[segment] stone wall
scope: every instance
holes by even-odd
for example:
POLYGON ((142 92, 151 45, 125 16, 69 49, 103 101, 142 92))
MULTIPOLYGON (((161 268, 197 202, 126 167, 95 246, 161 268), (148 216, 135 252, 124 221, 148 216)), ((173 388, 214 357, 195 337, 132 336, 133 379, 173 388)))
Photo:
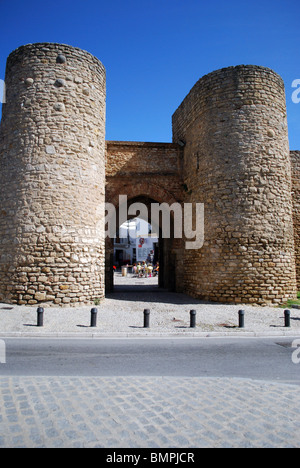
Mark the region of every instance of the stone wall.
POLYGON ((157 201, 171 203, 182 200, 183 195, 182 174, 182 153, 180 145, 169 143, 125 142, 119 141, 106 141, 106 202, 118 203, 118 194, 127 195, 129 199, 142 195, 152 198, 157 201))
POLYGON ((282 79, 269 68, 250 66, 231 67, 213 72, 199 80, 173 116, 173 143, 107 142, 105 147, 105 70, 101 62, 87 52, 66 45, 43 43, 20 47, 8 57, 6 73, 6 97, 0 129, 0 301, 21 304, 87 304, 104 297, 105 247, 107 283, 111 285, 111 239, 104 239, 104 201, 111 203, 118 209, 119 195, 127 195, 129 205, 140 200, 149 207, 151 203, 205 203, 205 244, 200 250, 184 250, 184 239, 160 239, 161 270, 160 281, 161 286, 207 300, 264 304, 276 304, 296 296, 296 260, 299 286, 300 270, 299 199, 300 151, 289 152, 284 85, 282 79), (293 171, 293 188, 291 174, 291 160, 293 171))
POLYGON ((290 153, 292 165, 292 185, 293 207, 294 235, 295 241, 296 269, 297 275, 297 286, 300 291, 300 151, 291 151, 290 153))
POLYGON ((98 59, 79 49, 59 44, 45 44, 24 45, 12 53, 8 59, 5 79, 7 96, 3 111, 0 133, 0 301, 22 304, 35 304, 48 301, 55 304, 68 304, 89 303, 104 296, 104 201, 105 171, 105 69, 98 59))
POLYGON ((173 116, 173 142, 185 141, 184 156, 184 182, 191 202, 205 203, 205 240, 203 249, 186 251, 185 260, 185 292, 193 296, 208 300, 262 304, 279 303, 296 294, 295 262, 292 215, 291 178, 284 85, 282 79, 270 69, 253 66, 238 66, 216 71, 199 80, 173 116))

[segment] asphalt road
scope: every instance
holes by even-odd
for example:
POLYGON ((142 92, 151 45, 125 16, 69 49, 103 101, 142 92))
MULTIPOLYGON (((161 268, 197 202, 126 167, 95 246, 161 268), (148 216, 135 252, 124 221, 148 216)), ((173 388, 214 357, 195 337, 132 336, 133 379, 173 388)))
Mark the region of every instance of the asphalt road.
POLYGON ((287 383, 300 384, 300 364, 292 363, 292 353, 296 350, 292 348, 293 337, 277 338, 183 338, 111 339, 66 339, 10 338, 4 339, 6 347, 6 364, 0 364, 0 376, 98 376, 102 377, 119 376, 228 377, 246 378, 287 383))
POLYGON ((296 362, 300 361, 300 348, 292 349, 293 337, 277 338, 170 338, 156 339, 148 337, 141 339, 65 339, 15 338, 5 339, 6 363, 0 364, 0 448, 9 447, 73 447, 138 448, 159 449, 164 448, 223 447, 300 447, 299 423, 300 393, 300 364, 292 363, 292 356, 296 351, 296 362))

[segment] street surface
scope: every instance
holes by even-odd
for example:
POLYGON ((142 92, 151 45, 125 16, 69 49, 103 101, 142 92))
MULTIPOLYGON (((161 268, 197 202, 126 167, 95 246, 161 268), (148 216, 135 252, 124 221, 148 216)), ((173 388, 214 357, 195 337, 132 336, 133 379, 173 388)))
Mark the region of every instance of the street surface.
POLYGON ((291 357, 293 351, 291 347, 294 337, 250 338, 177 338, 111 339, 47 339, 29 338, 6 339, 7 364, 0 367, 1 375, 28 376, 32 375, 45 376, 166 376, 191 377, 234 377, 269 380, 300 384, 300 366, 293 364, 291 357))
POLYGON ((82 447, 131 448, 146 447, 153 448, 240 447, 300 447, 300 364, 292 363, 292 337, 246 338, 176 338, 149 339, 48 339, 30 338, 6 339, 6 364, 0 364, 0 447, 82 447))

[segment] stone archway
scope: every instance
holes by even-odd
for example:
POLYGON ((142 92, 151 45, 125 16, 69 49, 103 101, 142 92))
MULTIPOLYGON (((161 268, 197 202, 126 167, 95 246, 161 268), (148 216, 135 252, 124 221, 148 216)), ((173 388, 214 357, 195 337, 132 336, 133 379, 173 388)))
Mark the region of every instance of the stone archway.
MULTIPOLYGON (((128 207, 134 203, 141 202, 148 206, 153 202, 161 204, 166 203, 170 206, 174 203, 182 203, 184 199, 184 193, 182 179, 182 149, 178 144, 162 143, 127 142, 107 141, 106 146, 106 202, 111 204, 118 209, 120 195, 126 196, 128 200, 128 207)), ((178 291, 182 290, 183 284, 182 275, 184 270, 180 264, 183 260, 182 239, 163 239, 160 234, 160 260, 162 268, 160 276, 160 286, 169 289, 178 291)), ((113 287, 112 263, 113 243, 111 239, 106 238, 106 291, 111 291, 113 287)))
MULTIPOLYGON (((158 258, 160 267, 159 282, 159 287, 171 291, 182 292, 183 280, 183 260, 184 252, 183 239, 174 239, 174 220, 171 211, 170 216, 170 238, 164 237, 162 230, 161 219, 159 224, 155 224, 151 218, 151 204, 168 203, 166 202, 161 202, 144 194, 135 197, 128 200, 127 210, 130 212, 130 208, 134 205, 141 204, 145 207, 146 216, 142 213, 128 214, 127 219, 136 218, 135 214, 149 223, 157 233, 159 238, 159 249, 158 258)), ((105 268, 106 276, 106 292, 110 292, 114 290, 113 271, 114 242, 112 238, 106 236, 106 264, 105 268)), ((117 228, 120 224, 119 209, 119 205, 115 203, 116 210, 117 228)), ((168 200, 174 204, 173 197, 169 196, 168 200)))

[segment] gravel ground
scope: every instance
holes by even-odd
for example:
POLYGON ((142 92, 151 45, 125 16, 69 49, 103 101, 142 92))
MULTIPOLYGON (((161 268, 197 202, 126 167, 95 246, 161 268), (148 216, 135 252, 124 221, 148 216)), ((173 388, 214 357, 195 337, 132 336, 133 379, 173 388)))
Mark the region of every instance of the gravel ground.
POLYGON ((37 327, 37 307, 16 306, 0 303, 0 335, 7 335, 37 336, 61 334, 81 336, 107 336, 116 335, 125 336, 158 335, 182 335, 203 336, 226 335, 293 334, 300 334, 300 310, 291 309, 291 328, 284 328, 284 309, 275 307, 257 307, 246 305, 232 305, 200 301, 183 294, 171 293, 159 289, 157 285, 157 278, 143 278, 123 277, 116 272, 115 277, 115 292, 108 295, 102 303, 98 305, 97 328, 90 328, 90 314, 91 306, 73 307, 50 307, 44 304, 44 328, 37 327), (143 329, 143 309, 150 309, 150 329, 143 329), (238 329, 238 312, 241 309, 245 310, 245 329, 238 329), (197 310, 196 328, 190 329, 190 309, 197 310))

